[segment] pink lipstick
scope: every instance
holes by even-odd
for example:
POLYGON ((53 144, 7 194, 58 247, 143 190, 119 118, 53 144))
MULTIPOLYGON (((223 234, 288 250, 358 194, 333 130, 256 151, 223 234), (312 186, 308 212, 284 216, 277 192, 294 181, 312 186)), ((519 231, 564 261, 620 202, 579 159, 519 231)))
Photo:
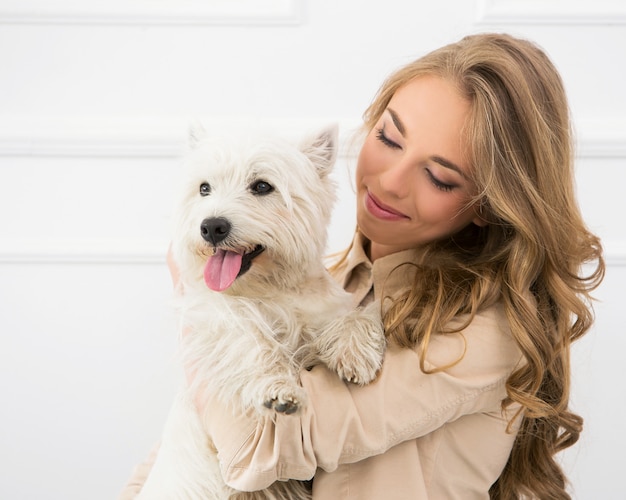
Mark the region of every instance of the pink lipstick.
POLYGON ((408 219, 408 216, 384 204, 377 199, 368 191, 366 194, 365 203, 368 212, 379 219, 390 220, 401 220, 408 219))

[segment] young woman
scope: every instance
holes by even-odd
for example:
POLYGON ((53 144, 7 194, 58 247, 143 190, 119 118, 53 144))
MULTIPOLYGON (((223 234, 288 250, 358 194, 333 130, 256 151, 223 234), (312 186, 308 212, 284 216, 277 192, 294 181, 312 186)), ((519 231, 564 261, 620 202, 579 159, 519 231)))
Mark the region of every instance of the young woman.
MULTIPOLYGON (((589 330, 592 320, 590 292, 603 280, 604 268, 599 240, 586 229, 575 200, 572 143, 567 102, 560 76, 546 55, 535 44, 505 35, 485 34, 471 36, 428 54, 391 75, 365 113, 365 136, 356 171, 358 229, 353 244, 331 270, 354 296, 356 305, 380 299, 389 345, 381 373, 375 382, 363 387, 347 384, 321 366, 302 373, 302 382, 311 400, 303 413, 258 421, 241 414, 234 416, 217 400, 205 408, 207 430, 219 451, 224 477, 231 486, 244 490, 262 489, 276 480, 313 478, 313 499, 567 498, 565 477, 554 455, 577 441, 583 420, 569 410, 570 344, 589 330), (588 277, 580 274, 583 263, 595 264, 588 277)), ((133 498, 150 464, 139 470, 125 491, 125 498, 133 498)))

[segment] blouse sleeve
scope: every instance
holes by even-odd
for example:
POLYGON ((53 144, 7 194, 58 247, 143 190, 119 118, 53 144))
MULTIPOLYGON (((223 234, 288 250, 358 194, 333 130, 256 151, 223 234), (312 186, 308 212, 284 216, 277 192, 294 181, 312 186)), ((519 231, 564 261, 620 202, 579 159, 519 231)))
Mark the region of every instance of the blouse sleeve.
POLYGON ((302 383, 309 397, 308 405, 300 414, 267 416, 259 421, 248 415, 233 416, 232 412, 218 404, 207 411, 207 429, 217 449, 223 476, 227 484, 238 490, 251 491, 267 488, 275 480, 310 479, 319 467, 331 473, 340 464, 354 462, 379 454, 404 441, 421 437, 446 423, 473 412, 499 411, 502 400, 506 397, 505 382, 520 358, 519 352, 501 323, 505 319, 498 313, 492 311, 476 317, 470 326, 460 334, 441 335, 432 340, 428 352, 427 371, 436 366, 454 366, 432 373, 425 373, 420 369, 419 356, 415 350, 392 347, 388 349, 381 372, 375 381, 366 386, 348 385, 322 365, 302 374, 302 383))

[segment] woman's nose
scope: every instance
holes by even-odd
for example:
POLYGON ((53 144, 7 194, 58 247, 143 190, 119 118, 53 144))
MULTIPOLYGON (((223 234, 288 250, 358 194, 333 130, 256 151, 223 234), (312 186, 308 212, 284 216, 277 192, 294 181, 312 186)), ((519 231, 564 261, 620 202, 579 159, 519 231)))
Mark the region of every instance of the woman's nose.
POLYGON ((381 173, 379 179, 380 186, 384 191, 393 196, 399 198, 405 198, 410 192, 409 168, 401 161, 397 161, 387 166, 381 173))

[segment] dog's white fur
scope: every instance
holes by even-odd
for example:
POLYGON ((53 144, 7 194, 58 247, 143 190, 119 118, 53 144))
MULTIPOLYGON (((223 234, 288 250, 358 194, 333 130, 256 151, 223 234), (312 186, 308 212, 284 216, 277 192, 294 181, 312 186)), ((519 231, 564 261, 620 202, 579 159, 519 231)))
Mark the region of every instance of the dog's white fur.
POLYGON ((305 487, 297 481, 277 482, 261 492, 239 493, 224 484, 217 458, 192 401, 200 387, 243 412, 253 408, 259 416, 277 411, 294 414, 306 404, 306 396, 297 379, 301 367, 321 362, 347 380, 361 385, 370 382, 379 370, 384 349, 384 338, 378 309, 374 304, 362 310, 353 310, 351 297, 331 279, 323 264, 327 229, 335 196, 330 174, 337 152, 337 127, 329 127, 298 145, 274 137, 236 141, 213 138, 197 130, 192 133, 192 147, 186 159, 185 183, 177 210, 172 250, 182 276, 181 310, 185 366, 195 374, 193 386, 183 390, 176 401, 167 422, 158 456, 138 500, 247 499, 290 499, 309 498, 305 487), (203 274, 209 257, 220 248, 249 253, 260 245, 265 249, 253 260, 250 268, 222 291, 209 290, 203 274), (219 228, 221 242, 211 242, 202 223, 216 219, 229 221, 227 228, 219 228))

